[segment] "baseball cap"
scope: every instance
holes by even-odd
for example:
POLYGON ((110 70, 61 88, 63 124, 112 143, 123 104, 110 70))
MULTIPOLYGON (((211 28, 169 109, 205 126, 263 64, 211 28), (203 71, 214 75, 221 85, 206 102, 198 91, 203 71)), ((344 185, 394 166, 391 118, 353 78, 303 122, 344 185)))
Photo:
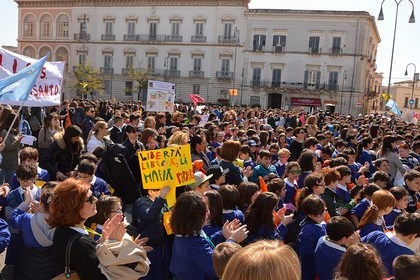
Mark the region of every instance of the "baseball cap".
POLYGON ((248 142, 248 146, 258 146, 257 143, 253 140, 249 140, 248 142))
POLYGON ((207 171, 207 175, 212 175, 216 178, 218 178, 223 175, 225 175, 230 171, 229 168, 224 169, 219 165, 213 165, 209 167, 207 171))
POLYGON ((213 174, 206 176, 203 172, 199 171, 198 171, 194 173, 194 177, 195 181, 194 183, 189 185, 193 190, 197 188, 198 186, 207 181, 211 178, 212 178, 213 174))

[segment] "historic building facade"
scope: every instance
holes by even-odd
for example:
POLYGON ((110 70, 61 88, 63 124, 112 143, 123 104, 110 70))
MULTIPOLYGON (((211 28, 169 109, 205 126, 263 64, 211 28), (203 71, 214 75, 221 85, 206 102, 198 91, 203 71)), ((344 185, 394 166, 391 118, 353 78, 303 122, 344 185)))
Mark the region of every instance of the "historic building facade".
POLYGON ((210 103, 258 104, 264 107, 294 108, 299 107, 315 107, 340 112, 358 112, 364 110, 357 107, 374 90, 377 46, 380 41, 374 18, 365 12, 289 10, 258 10, 248 9, 249 0, 170 0, 123 0, 119 1, 103 0, 82 1, 78 0, 16 0, 19 6, 18 50, 21 54, 38 58, 51 51, 51 60, 66 60, 65 98, 73 98, 76 94, 73 86, 75 82, 74 70, 84 62, 102 71, 106 92, 104 98, 115 97, 120 100, 144 100, 146 94, 135 91, 136 84, 127 74, 130 67, 151 69, 151 78, 176 83, 177 101, 189 102, 189 93, 198 93, 210 103), (230 96, 232 89, 236 89, 237 96, 230 96))

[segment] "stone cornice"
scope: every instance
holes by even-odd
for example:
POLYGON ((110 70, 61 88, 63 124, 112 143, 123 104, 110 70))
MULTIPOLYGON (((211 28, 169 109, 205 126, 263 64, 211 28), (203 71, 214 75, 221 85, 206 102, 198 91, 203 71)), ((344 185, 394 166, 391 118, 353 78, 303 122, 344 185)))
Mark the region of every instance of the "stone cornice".
POLYGON ((70 7, 79 7, 77 6, 89 7, 126 6, 232 6, 243 7, 247 8, 250 0, 15 0, 19 7, 70 7))

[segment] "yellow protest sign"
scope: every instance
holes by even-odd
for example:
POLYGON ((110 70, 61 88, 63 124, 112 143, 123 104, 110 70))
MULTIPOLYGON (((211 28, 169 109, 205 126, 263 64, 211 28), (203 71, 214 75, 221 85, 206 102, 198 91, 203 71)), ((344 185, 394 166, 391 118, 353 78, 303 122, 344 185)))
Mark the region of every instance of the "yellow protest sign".
POLYGON ((171 187, 171 189, 176 187, 190 184, 194 182, 194 176, 191 153, 189 145, 184 145, 182 146, 176 146, 162 149, 145 151, 139 152, 138 155, 141 173, 141 177, 144 189, 159 189, 167 185, 171 187))

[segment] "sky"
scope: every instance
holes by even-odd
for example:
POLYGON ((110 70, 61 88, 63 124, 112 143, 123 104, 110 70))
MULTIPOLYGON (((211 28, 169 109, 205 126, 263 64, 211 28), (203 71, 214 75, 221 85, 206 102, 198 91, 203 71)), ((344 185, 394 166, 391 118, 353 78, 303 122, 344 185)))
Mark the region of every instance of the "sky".
MULTIPOLYGON (((416 72, 420 72, 420 0, 412 0, 415 4, 416 23, 408 23, 412 9, 411 3, 407 0, 400 0, 396 35, 392 76, 392 83, 403 80, 412 79, 414 71, 414 66, 408 66, 408 76, 404 76, 406 67, 409 63, 413 63, 419 67, 416 72)), ((286 9, 329 10, 366 11, 376 18, 380 10, 382 0, 273 0, 251 0, 249 8, 286 9)), ((383 4, 384 21, 376 21, 381 39, 378 49, 377 60, 377 72, 383 72, 383 85, 387 85, 389 77, 394 26, 397 7, 396 0, 385 0, 383 4)), ((17 4, 12 0, 1 0, 0 11, 0 45, 6 45, 17 46, 18 20, 18 13, 17 4)))

